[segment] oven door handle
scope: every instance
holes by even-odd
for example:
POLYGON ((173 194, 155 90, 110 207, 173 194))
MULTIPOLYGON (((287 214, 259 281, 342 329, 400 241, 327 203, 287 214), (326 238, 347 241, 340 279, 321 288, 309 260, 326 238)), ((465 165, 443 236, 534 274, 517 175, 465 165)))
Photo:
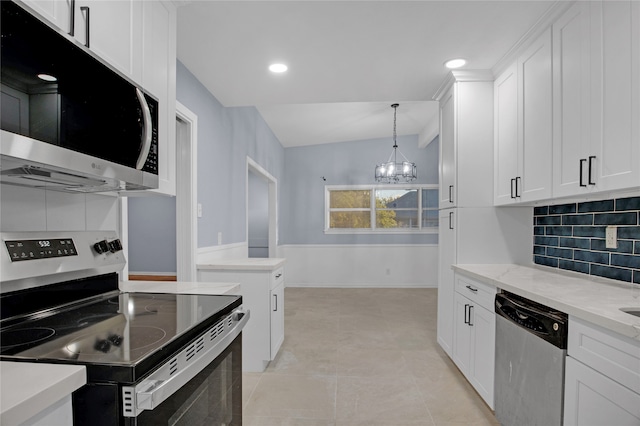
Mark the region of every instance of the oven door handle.
POLYGON ((220 355, 233 341, 238 336, 249 319, 250 315, 250 310, 245 311, 236 311, 239 318, 237 322, 227 334, 208 350, 195 360, 189 364, 177 374, 171 377, 167 380, 147 380, 136 386, 135 400, 137 411, 152 410, 157 407, 164 401, 185 385, 220 355))

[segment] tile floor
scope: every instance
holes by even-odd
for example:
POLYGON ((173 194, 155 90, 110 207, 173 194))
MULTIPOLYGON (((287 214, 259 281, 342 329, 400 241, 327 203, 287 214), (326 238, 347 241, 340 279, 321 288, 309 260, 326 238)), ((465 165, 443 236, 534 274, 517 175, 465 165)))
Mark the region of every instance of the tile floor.
POLYGON ((243 374, 244 424, 248 426, 293 425, 334 425, 338 426, 367 425, 403 426, 408 425, 498 425, 494 415, 463 377, 436 342, 436 318, 437 294, 435 289, 348 289, 286 288, 285 293, 285 339, 278 355, 264 373, 247 373, 243 374))

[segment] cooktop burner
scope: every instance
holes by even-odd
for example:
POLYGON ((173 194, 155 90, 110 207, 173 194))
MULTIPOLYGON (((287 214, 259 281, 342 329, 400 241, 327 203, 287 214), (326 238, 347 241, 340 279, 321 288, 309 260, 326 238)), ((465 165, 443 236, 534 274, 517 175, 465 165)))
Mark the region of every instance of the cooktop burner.
POLYGON ((20 346, 33 345, 33 344, 47 339, 55 334, 55 330, 47 327, 36 327, 17 330, 9 330, 0 332, 0 341, 3 348, 12 348, 20 346))

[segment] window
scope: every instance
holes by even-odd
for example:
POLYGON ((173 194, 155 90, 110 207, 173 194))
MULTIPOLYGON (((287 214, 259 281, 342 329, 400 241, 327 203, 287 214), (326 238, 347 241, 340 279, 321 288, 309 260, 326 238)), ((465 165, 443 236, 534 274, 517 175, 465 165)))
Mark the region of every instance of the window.
POLYGON ((325 232, 332 233, 374 233, 437 232, 438 226, 438 185, 411 185, 405 186, 387 185, 377 186, 325 186, 325 209, 325 232))

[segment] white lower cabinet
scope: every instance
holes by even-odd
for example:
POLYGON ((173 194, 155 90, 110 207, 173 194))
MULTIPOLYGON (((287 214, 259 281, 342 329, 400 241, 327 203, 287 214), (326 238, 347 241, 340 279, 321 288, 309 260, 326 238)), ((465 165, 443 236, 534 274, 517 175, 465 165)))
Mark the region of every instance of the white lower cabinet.
POLYGON ((284 268, 267 269, 253 270, 244 268, 232 269, 227 265, 218 269, 214 266, 201 267, 198 271, 198 282, 239 282, 243 299, 243 308, 250 310, 250 318, 242 332, 243 338, 243 371, 250 372, 262 372, 276 356, 284 340, 284 283, 284 268))
POLYGON ((456 274, 455 282, 454 305, 454 338, 452 352, 452 358, 454 362, 490 408, 494 408, 494 373, 495 351, 495 315, 492 304, 497 289, 456 274))
POLYGON ((589 323, 570 317, 569 324, 568 356, 566 360, 565 376, 564 425, 597 426, 603 425, 636 426, 640 425, 640 342, 611 332, 589 323))

